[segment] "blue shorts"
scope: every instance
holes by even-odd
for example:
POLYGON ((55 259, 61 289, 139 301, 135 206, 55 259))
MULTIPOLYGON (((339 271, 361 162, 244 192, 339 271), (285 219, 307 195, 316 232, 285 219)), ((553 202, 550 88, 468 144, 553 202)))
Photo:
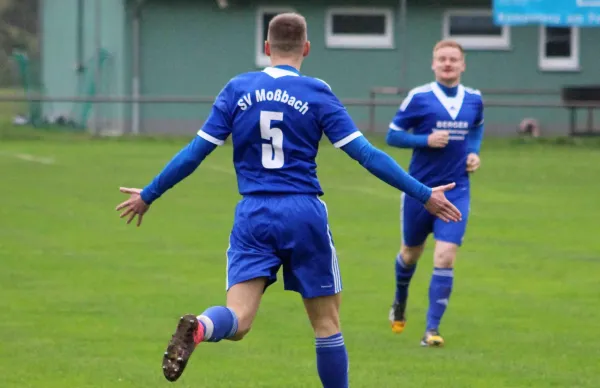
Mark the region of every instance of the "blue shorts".
POLYGON ((301 294, 303 299, 336 294, 342 290, 341 280, 337 257, 329 225, 326 205, 315 195, 253 195, 244 197, 236 206, 234 222, 230 237, 230 243, 227 253, 227 291, 233 285, 259 277, 268 277, 267 287, 277 281, 277 272, 283 267, 284 288, 301 294))
POLYGON ((470 191, 468 187, 457 187, 452 190, 446 192, 446 198, 458 208, 462 215, 462 221, 458 222, 445 222, 428 212, 422 204, 411 197, 406 196, 403 192, 401 199, 401 207, 400 214, 403 244, 406 246, 418 246, 423 244, 426 240, 429 234, 433 233, 435 240, 453 243, 461 246, 465 235, 467 222, 470 210, 470 191))

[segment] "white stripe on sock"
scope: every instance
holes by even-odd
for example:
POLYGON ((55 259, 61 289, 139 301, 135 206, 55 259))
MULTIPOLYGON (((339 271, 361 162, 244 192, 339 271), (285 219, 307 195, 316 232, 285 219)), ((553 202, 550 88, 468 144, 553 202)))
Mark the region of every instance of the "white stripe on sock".
POLYGON ((214 324, 212 320, 208 317, 203 315, 199 315, 197 318, 199 321, 203 323, 206 328, 204 335, 204 340, 206 341, 210 340, 213 334, 214 330, 214 324))

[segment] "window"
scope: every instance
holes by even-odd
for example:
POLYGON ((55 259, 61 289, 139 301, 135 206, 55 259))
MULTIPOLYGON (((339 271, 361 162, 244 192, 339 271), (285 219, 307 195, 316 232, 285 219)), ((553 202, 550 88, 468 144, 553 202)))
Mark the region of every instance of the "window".
POLYGON ((326 35, 326 46, 330 48, 394 48, 393 35, 393 13, 391 9, 383 8, 339 7, 328 9, 326 15, 326 23, 325 27, 326 35))
POLYGON ((499 26, 494 23, 492 11, 488 10, 448 10, 444 13, 443 28, 443 39, 453 39, 459 43, 466 49, 495 50, 506 50, 510 48, 510 29, 506 26, 499 26))
POLYGON ((260 7, 257 9, 256 20, 256 40, 255 44, 256 56, 256 67, 265 67, 270 65, 269 57, 264 52, 264 43, 267 38, 269 22, 278 14, 286 12, 294 12, 294 9, 289 8, 267 7, 260 7))
POLYGON ((541 26, 539 40, 539 66, 541 70, 548 71, 574 71, 579 70, 579 31, 577 28, 565 27, 547 27, 541 26))

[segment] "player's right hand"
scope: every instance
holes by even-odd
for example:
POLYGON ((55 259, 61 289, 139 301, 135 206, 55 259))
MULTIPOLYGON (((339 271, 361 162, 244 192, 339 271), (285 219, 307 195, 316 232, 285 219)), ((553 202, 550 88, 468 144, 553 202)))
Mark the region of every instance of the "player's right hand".
POLYGON ((449 131, 443 130, 438 130, 440 131, 435 131, 431 134, 428 137, 428 138, 427 142, 429 147, 436 148, 443 148, 448 144, 449 138, 449 131))
POLYGON ((452 189, 455 187, 455 183, 451 183, 443 186, 439 186, 432 189, 432 194, 428 201, 424 205, 429 212, 446 222, 455 221, 453 222, 462 221, 462 214, 445 196, 444 192, 452 189))

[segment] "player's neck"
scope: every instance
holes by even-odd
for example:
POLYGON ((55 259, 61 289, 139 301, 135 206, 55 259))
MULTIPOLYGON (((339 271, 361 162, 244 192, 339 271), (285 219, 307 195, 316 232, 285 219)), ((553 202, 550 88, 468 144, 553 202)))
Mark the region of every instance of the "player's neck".
POLYGON ((289 66, 295 68, 299 73, 301 66, 302 61, 301 59, 295 60, 291 58, 277 58, 271 57, 271 66, 275 67, 276 66, 289 66))
POLYGON ((447 97, 452 97, 456 96, 458 90, 459 80, 457 80, 453 82, 443 82, 439 80, 435 80, 440 88, 444 93, 447 97))
POLYGON ((436 79, 436 82, 441 85, 448 88, 456 88, 460 83, 460 79, 451 80, 447 81, 436 79))

